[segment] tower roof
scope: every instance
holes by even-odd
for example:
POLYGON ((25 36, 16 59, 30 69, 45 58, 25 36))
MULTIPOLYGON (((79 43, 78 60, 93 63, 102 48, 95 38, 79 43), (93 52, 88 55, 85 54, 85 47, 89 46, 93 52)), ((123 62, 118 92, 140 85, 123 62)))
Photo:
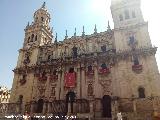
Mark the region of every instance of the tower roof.
POLYGON ((40 13, 44 13, 48 16, 50 17, 50 15, 47 9, 46 8, 46 2, 44 2, 40 8, 34 13, 34 17, 35 16, 40 13))
POLYGON ((111 5, 114 5, 124 3, 136 2, 140 2, 140 0, 111 0, 111 5))

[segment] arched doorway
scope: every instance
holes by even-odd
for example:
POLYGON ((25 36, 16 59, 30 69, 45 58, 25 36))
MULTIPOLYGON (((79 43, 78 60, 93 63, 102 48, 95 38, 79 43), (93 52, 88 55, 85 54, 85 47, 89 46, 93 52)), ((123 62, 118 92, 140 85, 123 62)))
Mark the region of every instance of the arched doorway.
POLYGON ((104 95, 102 99, 102 117, 112 118, 110 117, 112 117, 111 112, 111 97, 108 95, 104 95))
POLYGON ((42 113, 43 109, 43 105, 44 103, 43 99, 39 99, 37 103, 37 113, 42 113))
POLYGON ((21 113, 22 112, 23 102, 23 95, 19 95, 18 101, 19 105, 19 112, 21 113))
POLYGON ((66 114, 68 111, 68 103, 70 103, 71 107, 70 106, 71 110, 71 113, 73 113, 73 103, 75 102, 75 98, 76 96, 74 92, 75 91, 69 91, 66 95, 66 114))
POLYGON ((18 100, 21 105, 23 101, 23 95, 19 95, 19 99, 18 100))

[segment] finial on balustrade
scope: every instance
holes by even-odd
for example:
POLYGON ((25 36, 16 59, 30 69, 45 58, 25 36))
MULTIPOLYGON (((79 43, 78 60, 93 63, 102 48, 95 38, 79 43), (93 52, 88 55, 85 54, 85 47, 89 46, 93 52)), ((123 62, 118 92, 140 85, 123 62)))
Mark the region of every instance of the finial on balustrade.
POLYGON ((95 23, 94 34, 97 34, 97 28, 95 23))
POLYGON ((57 43, 57 34, 56 32, 55 43, 57 43))
POLYGON ((74 37, 76 37, 76 27, 75 30, 74 37))
POLYGON ((68 38, 68 34, 66 29, 66 33, 65 38, 66 40, 68 38))
POLYGON ((82 37, 86 36, 85 35, 84 25, 83 28, 82 37))

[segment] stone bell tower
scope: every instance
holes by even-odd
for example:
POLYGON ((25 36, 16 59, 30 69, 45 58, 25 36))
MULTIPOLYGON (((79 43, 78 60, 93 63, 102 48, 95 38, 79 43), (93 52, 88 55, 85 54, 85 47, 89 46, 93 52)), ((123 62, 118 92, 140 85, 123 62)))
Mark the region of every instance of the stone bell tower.
POLYGON ((114 27, 117 28, 121 28, 130 26, 142 23, 144 23, 144 21, 141 9, 140 6, 141 8, 141 0, 112 0, 111 6, 111 10, 114 23, 114 27))
POLYGON ((25 103, 31 100, 33 91, 34 81, 34 74, 33 72, 29 70, 31 68, 37 64, 38 57, 40 53, 40 47, 42 46, 46 46, 51 45, 53 37, 52 32, 52 30, 49 25, 50 21, 50 15, 47 10, 45 4, 44 2, 40 9, 37 10, 34 14, 34 20, 30 25, 29 22, 25 29, 25 36, 23 45, 22 49, 19 50, 19 55, 17 65, 15 69, 13 70, 14 72, 14 78, 12 88, 12 92, 10 101, 13 102, 22 101, 20 102, 25 103))
POLYGON ((150 37, 148 31, 148 23, 144 21, 141 9, 141 0, 112 0, 111 6, 111 10, 114 23, 114 25, 115 33, 114 31, 115 37, 115 41, 116 49, 119 50, 126 49, 130 49, 129 42, 130 39, 134 39, 137 44, 137 47, 147 46, 151 46, 151 42, 150 37))
POLYGON ((47 10, 45 6, 45 2, 44 2, 41 8, 37 10, 34 14, 34 20, 30 26, 29 22, 28 25, 26 27, 25 32, 25 36, 24 47, 38 46, 42 46, 42 45, 51 43, 53 37, 52 34, 52 30, 49 25, 50 21, 50 15, 47 10))
MULTIPOLYGON (((117 54, 122 55, 123 55, 123 60, 119 60, 117 70, 119 71, 120 75, 118 79, 119 79, 119 83, 121 87, 119 89, 119 96, 123 98, 124 97, 128 97, 129 99, 132 95, 133 96, 139 97, 140 93, 139 94, 139 89, 143 88, 143 93, 148 97, 152 95, 157 96, 159 95, 159 91, 158 93, 159 88, 156 83, 160 83, 158 78, 158 74, 159 75, 155 57, 156 49, 155 47, 152 47, 151 40, 148 31, 148 23, 144 21, 141 9, 141 0, 112 0, 111 7, 111 11, 114 24, 114 31, 115 45, 117 54), (148 65, 152 65, 149 67, 148 69, 148 65), (129 85, 131 89, 128 88, 129 85)), ((116 89, 118 89, 118 85, 116 89)))
POLYGON ((18 67, 22 66, 28 64, 26 65, 36 64, 38 55, 38 48, 39 46, 48 45, 52 43, 53 36, 52 34, 52 30, 49 25, 50 21, 50 15, 47 10, 44 2, 40 9, 39 9, 35 12, 33 18, 34 16, 34 20, 30 25, 28 21, 28 23, 25 29, 25 36, 24 40, 23 47, 24 48, 20 49, 19 58, 17 66, 18 67))

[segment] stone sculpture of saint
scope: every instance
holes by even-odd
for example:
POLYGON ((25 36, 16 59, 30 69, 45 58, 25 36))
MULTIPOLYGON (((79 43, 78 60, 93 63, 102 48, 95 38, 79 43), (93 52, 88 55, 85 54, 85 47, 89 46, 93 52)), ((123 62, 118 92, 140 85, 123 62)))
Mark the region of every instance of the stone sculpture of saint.
POLYGON ((120 113, 117 113, 117 120, 123 120, 122 117, 121 111, 120 113))

